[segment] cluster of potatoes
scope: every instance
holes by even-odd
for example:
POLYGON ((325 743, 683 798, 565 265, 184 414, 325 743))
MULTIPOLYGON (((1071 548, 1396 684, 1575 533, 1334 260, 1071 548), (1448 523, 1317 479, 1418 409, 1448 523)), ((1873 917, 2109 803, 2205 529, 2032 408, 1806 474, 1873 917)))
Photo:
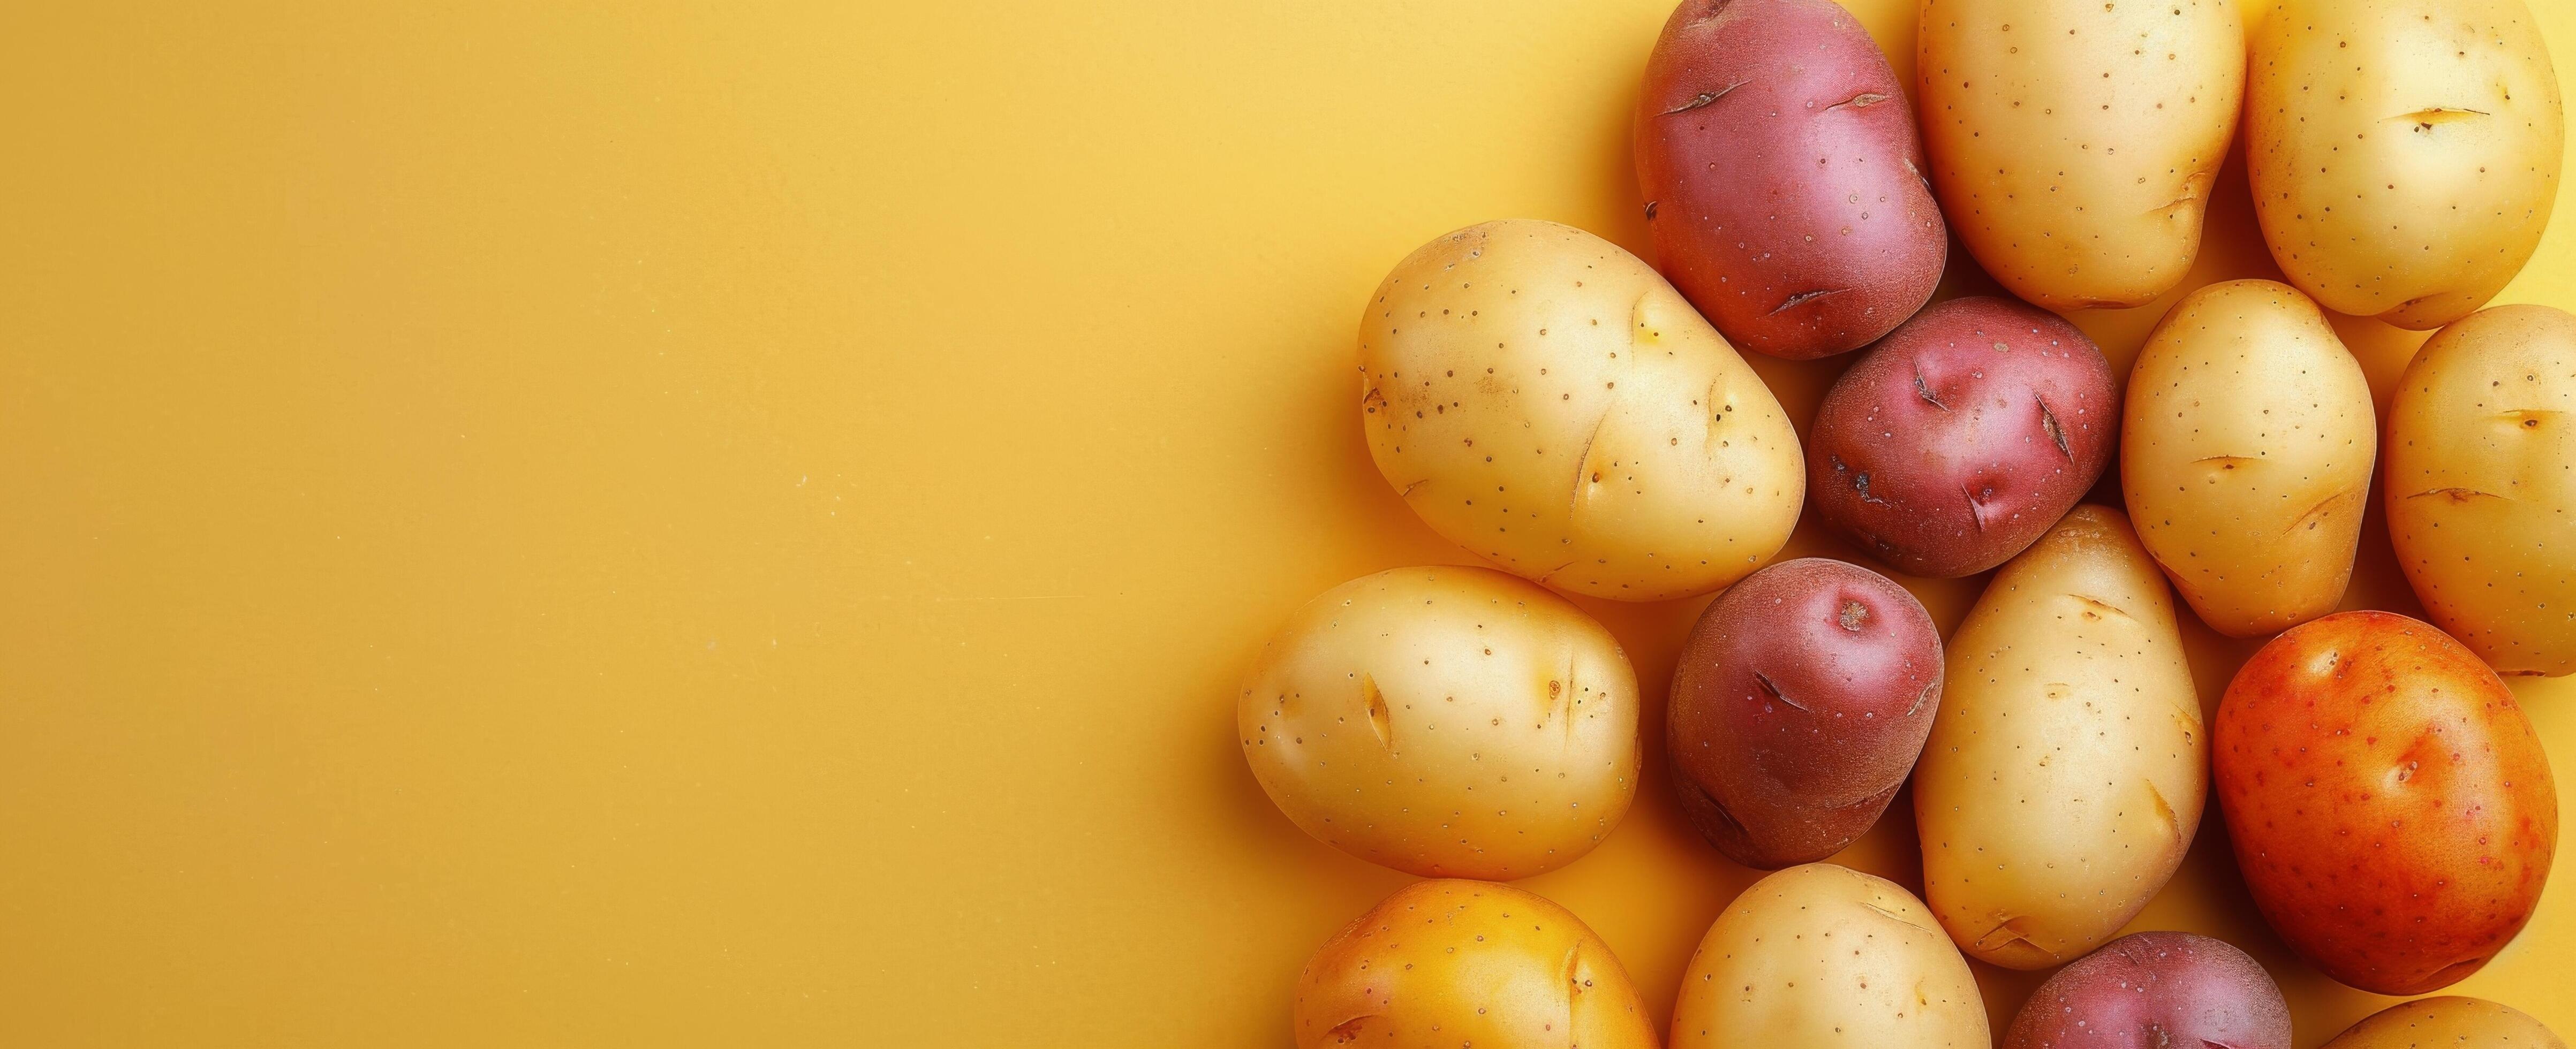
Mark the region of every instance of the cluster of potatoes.
MULTIPOLYGON (((1299 1046, 1656 1046, 1660 1038, 1616 957, 1574 914, 1505 882, 1569 864, 1604 839, 1631 806, 1642 761, 1638 680, 1614 636, 1555 591, 1638 602, 1720 593, 1691 631, 1669 693, 1666 755, 1682 810, 1715 849, 1770 874, 1735 899, 1702 940, 1674 1004, 1670 1046, 1989 1046, 1993 1033, 1966 960, 2056 972, 2011 1021, 2002 1043, 2289 1047, 2289 1012, 2265 971, 2225 942, 2175 931, 2114 937, 2173 876, 2214 795, 2255 903, 2284 940, 2330 977, 2379 994, 2422 995, 2474 973, 2528 922, 2555 853, 2555 790, 2540 742, 2499 675, 2576 671, 2576 317, 2545 306, 2480 309, 2529 259, 2551 211, 2564 144, 2556 77, 2523 0, 2283 0, 2250 41, 2231 0, 1921 0, 1914 105, 1865 29, 1831 0, 1685 0, 1653 49, 1636 118, 1636 164, 1658 269, 1593 234, 1543 221, 1494 221, 1443 235, 1400 261, 1368 302, 1360 329, 1361 419, 1377 468, 1427 525, 1497 567, 1398 568, 1344 584, 1307 605, 1260 657, 1238 702, 1241 748, 1269 796, 1304 831, 1358 857, 1422 876, 1324 944, 1300 977, 1293 1020, 1299 1046), (2198 289, 2168 311, 2122 384, 2096 345, 2053 311, 2139 306, 2175 289, 2195 260, 2213 179, 2241 126, 2262 234, 2289 282, 2237 281, 2198 289), (1812 558, 1773 563, 1804 510, 1889 571, 1943 579, 2000 569, 1948 642, 1907 589, 1858 563, 1812 558), (2403 568, 2433 623, 2377 611, 2339 612, 2374 476, 2403 568), (2381 434, 2369 387, 2323 310, 2438 331, 2406 370, 2381 434), (1823 862, 1870 828, 1910 779, 1926 892, 1823 862), (1805 440, 1739 350, 1807 360, 1865 348, 1826 395, 1805 440), (2173 595, 2212 630, 2268 636, 2204 724, 2173 595), (2013 296, 1932 300, 1952 234, 2013 296), (2115 460, 2126 512, 2080 501, 2115 460)), ((2562 1045, 2530 1017, 2491 1002, 2437 997, 2374 1015, 2332 1045, 2562 1045)))

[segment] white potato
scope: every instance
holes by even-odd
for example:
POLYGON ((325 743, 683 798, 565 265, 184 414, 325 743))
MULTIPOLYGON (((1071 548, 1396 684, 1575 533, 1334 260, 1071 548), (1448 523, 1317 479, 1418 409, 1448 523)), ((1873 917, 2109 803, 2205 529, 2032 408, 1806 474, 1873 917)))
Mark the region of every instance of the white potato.
POLYGON ((1893 881, 1821 862, 1775 872, 1745 889, 1712 924, 1689 963, 1675 1007, 1671 1049, 1735 1049, 1739 1047, 1900 1046, 1916 1049, 1988 1049, 1991 1034, 1981 995, 1967 963, 1922 902, 1893 881))

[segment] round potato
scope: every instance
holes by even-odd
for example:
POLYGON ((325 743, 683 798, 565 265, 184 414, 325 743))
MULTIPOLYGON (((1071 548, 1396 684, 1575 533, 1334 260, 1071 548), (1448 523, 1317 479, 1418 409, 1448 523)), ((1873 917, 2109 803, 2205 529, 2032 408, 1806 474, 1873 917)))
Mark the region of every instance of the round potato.
POLYGON ((1688 965, 1674 1012, 1670 1049, 1735 1049, 1754 1046, 1903 1046, 1912 1049, 1987 1049, 1991 1034, 1982 999, 1968 965, 1919 900, 1892 881, 1821 862, 1774 872, 1745 889, 1710 927, 1688 965))
POLYGON ((2367 1017, 2323 1045, 2322 1049, 2564 1049, 2567 1045, 2542 1023, 2519 1011, 2494 1002, 2465 997, 2445 996, 2400 1003, 2367 1017))
POLYGON ((1409 884, 1354 921, 1317 950, 1299 977, 1292 1013, 1298 1049, 1359 1045, 1389 1049, 1450 1049, 1467 1046, 1581 1046, 1587 1049, 1655 1049, 1655 1031, 1628 976, 1605 943, 1574 915, 1543 897, 1508 886, 1474 881, 1436 880, 1409 884))
POLYGON ((1590 851, 1621 819, 1633 799, 1639 762, 1638 691, 1631 665, 1610 632, 1561 597, 1502 573, 1471 567, 1424 567, 1379 572, 1329 590, 1302 608, 1261 654, 1240 696, 1237 711, 1241 747, 1263 789, 1296 824, 1313 836, 1358 857, 1418 875, 1516 879, 1554 869, 1590 851))
POLYGON ((2206 795, 2207 741, 2166 583, 2118 511, 2086 504, 1999 572, 1949 642, 1945 695, 1914 781, 1927 899, 1945 927, 1969 955, 2008 968, 2036 969, 2069 961, 2108 940, 2158 892, 2177 869, 2198 826, 2206 795))
POLYGON ((1923 0, 1919 10, 1918 67, 1919 99, 1934 188, 1954 229, 1984 268, 2019 297, 2058 310, 2142 305, 2176 286, 2187 275, 2200 246, 2206 202, 2235 130, 2244 84, 2245 42, 2233 0, 2091 3, 2020 0, 1923 0))
POLYGON ((2451 325, 2428 341, 2409 364, 2391 402, 2384 491, 2392 542, 2403 571, 2431 618, 2501 673, 2559 676, 2576 669, 2576 498, 2576 383, 2576 317, 2547 306, 2509 306, 2483 311, 2451 325))
POLYGON ((1810 439, 1807 488, 1825 525, 1900 571, 1919 576, 1958 577, 1990 569, 2022 551, 2076 504, 2110 462, 2119 409, 2108 364, 2095 344, 2056 315, 1998 297, 1945 301, 1917 315, 1857 361, 1829 390, 1818 410, 1810 439))
POLYGON ((1362 322, 1359 348, 1364 426, 1375 464, 1417 514, 1443 536, 1519 575, 1574 593, 1625 600, 1661 600, 1713 591, 1747 575, 1777 554, 1797 520, 1804 490, 1797 437, 1780 405, 1758 376, 1661 276, 1626 251, 1579 229, 1539 221, 1499 221, 1446 234, 1405 258, 1379 287, 1362 322))
POLYGON ((2283 0, 2254 39, 2246 108, 2248 174, 2263 238, 2289 280, 2329 309, 2417 329, 2437 328, 2476 310, 2510 281, 2533 253, 2554 206, 2565 138, 2560 95, 2545 42, 2521 0, 2283 0))
POLYGON ((1880 337, 1922 307, 1939 283, 1948 250, 1941 214, 1920 174, 1923 163, 1911 108, 1884 55, 1855 17, 1832 0, 1686 0, 1674 11, 1649 58, 1635 126, 1635 162, 1656 258, 1664 274, 1737 346, 1777 357, 1807 359, 1850 351, 1880 337))
POLYGON ((1683 811, 1704 837, 1735 862, 1765 870, 1823 859, 1841 850, 1875 823, 1915 765, 1938 708, 1943 662, 1937 626, 1911 593, 1876 573, 1842 562, 1810 557, 1771 565, 1733 586, 1707 607, 1685 642, 1671 687, 1666 742, 1683 811))
POLYGON ((2220 940, 2184 932, 2141 932, 2118 938, 2055 973, 2029 997, 2016 1016, 2002 1044, 2005 1049, 2049 1049, 2078 1045, 2117 1049, 2164 1049, 2187 1046, 2197 1049, 2292 1049, 2292 1021, 2281 991, 2263 968, 2240 950, 2220 940))
POLYGON ((2239 638, 2270 634, 2333 611, 2350 579, 2377 448, 2377 419, 2366 377, 2313 302, 2291 287, 2270 281, 2242 280, 2206 286, 2189 294, 2165 316, 2142 349, 2130 377, 2122 419, 2121 484, 2141 540, 2203 622, 2222 633, 2239 638))
POLYGON ((2475 973, 2519 932, 2532 915, 2555 854, 2557 799, 2545 751, 2510 690, 2475 655, 2430 625, 2386 612, 2358 611, 2329 616, 2287 631, 2260 649, 2231 680, 2216 718, 2214 777, 2240 870, 2256 904, 2282 938, 2326 974, 2353 987, 2388 995, 2424 995, 2475 973))

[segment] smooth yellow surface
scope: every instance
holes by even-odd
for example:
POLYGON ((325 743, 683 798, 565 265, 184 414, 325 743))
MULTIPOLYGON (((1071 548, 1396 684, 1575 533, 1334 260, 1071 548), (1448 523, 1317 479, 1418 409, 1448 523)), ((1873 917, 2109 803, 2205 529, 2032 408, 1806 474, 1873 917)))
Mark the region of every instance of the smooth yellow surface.
MULTIPOLYGON (((0 562, 0 1046, 1286 1046, 1296 972, 1319 943, 1407 879, 1310 840, 1264 799, 1233 742, 1233 694, 1264 641, 1315 593, 1372 570, 1466 558, 1419 523, 1370 465, 1359 423, 1353 346, 1364 298, 1403 253, 1440 232, 1504 214, 1556 219, 1644 246, 1626 139, 1638 74, 1669 4, 1638 2, 553 5, 469 2, 445 6, 19 4, 0 37, 0 562)), ((1635 810, 1594 855, 1525 885, 1566 905, 1612 944, 1661 1025, 1693 944, 1751 874, 1695 840, 1652 761, 1635 810)), ((2388 1001, 2331 985, 2264 932, 2210 818, 2175 883, 2130 925, 2221 934, 2279 973, 2308 1048, 2388 1001)), ((2526 934, 2456 992, 2493 998, 2576 1032, 2576 876, 2563 866, 2526 934)), ((1652 749, 1674 653, 1702 601, 1632 606, 1584 600, 1622 639, 1643 683, 1652 749)), ((2255 238, 2239 159, 2219 178, 2194 283, 2276 273, 2255 238)), ((2576 220, 2560 220, 2504 300, 2576 305, 2576 220)), ((2576 683, 2517 683, 2570 791, 2576 789, 2576 683)), ((1841 859, 1920 890, 1906 803, 1841 859)), ((2413 610, 2374 512, 2349 605, 2413 610)), ((2417 334, 2338 320, 2383 404, 2417 334)), ((1756 365, 1802 424, 1841 361, 1756 365)), ((2257 643, 2224 641, 2184 617, 2204 704, 2257 643)), ((2078 319, 2124 367, 2162 306, 2078 319)), ((1854 5, 1909 76, 1911 5, 1854 5)), ((1998 1028, 2042 975, 1979 968, 1998 1028)), ((1959 622, 1982 580, 1917 585, 1944 628, 1959 622)), ((2565 69, 2576 68, 2576 5, 2534 4, 2565 69)), ((1849 554, 1808 527, 1783 555, 1849 554)))

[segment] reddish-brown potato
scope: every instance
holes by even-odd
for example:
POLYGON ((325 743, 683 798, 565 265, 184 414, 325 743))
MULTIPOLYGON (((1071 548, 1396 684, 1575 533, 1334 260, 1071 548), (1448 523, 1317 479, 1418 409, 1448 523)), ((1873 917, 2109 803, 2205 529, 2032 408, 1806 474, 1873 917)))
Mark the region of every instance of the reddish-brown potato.
POLYGON ((2003 1041, 2004 1049, 2045 1049, 2078 1045, 2114 1049, 2221 1046, 2230 1049, 2292 1049, 2292 1025, 2286 1002, 2274 981, 2256 961, 2226 942, 2192 933, 2157 931, 2124 935, 2056 972, 2026 1000, 2003 1041))
POLYGON ((2315 620, 2275 637, 2239 671, 2224 695, 2213 733, 2215 784, 2241 869, 2257 905, 2285 940, 2329 976, 2363 990, 2392 995, 2419 995, 2451 984, 2478 970, 2528 922, 2550 869, 2556 838, 2556 797, 2546 755, 2512 693, 2474 653, 2427 623, 2384 612, 2356 610, 2315 620))
POLYGON ((1843 562, 1809 557, 1773 565, 1745 578, 1709 606, 1693 628, 1677 665, 1668 712, 1667 745, 1683 809, 1700 833, 1731 859, 1747 866, 1772 869, 1821 860, 1841 850, 1876 822, 1919 758, 1939 704, 1944 662, 1937 627, 1915 597, 1883 576, 1843 562))
POLYGON ((1803 360, 1850 351, 1879 338, 1921 308, 1940 281, 1948 242, 1940 212, 1921 174, 1924 163, 1912 109, 1887 61, 1864 27, 1834 0, 1685 0, 1670 17, 1649 60, 1635 125, 1635 162, 1658 267, 1735 346, 1778 357, 1803 360))
POLYGON ((2026 548, 2070 510, 2106 468, 2119 427, 2119 408, 2108 363, 2090 339, 2056 315, 2002 297, 1946 301, 1920 313, 1854 364, 1831 388, 1818 410, 1808 446, 1808 497, 1828 525, 1900 571, 1920 576, 1959 577, 1995 567, 2026 548))

